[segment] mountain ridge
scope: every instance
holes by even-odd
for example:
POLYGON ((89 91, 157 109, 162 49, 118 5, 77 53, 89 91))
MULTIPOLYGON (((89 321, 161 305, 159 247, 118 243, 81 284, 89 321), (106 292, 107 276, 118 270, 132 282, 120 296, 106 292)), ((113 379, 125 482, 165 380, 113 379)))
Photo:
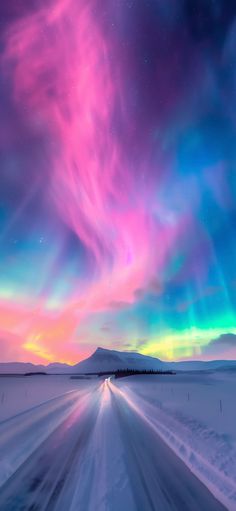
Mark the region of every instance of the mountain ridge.
POLYGON ((137 352, 112 350, 105 348, 99 346, 89 357, 73 365, 56 362, 47 364, 35 364, 28 362, 6 362, 0 363, 0 374, 23 374, 27 372, 34 372, 45 371, 49 374, 68 374, 109 371, 114 371, 118 369, 124 369, 151 370, 165 370, 186 371, 211 370, 228 369, 226 368, 236 369, 236 360, 224 360, 196 361, 192 360, 186 361, 167 362, 151 356, 141 354, 137 352))

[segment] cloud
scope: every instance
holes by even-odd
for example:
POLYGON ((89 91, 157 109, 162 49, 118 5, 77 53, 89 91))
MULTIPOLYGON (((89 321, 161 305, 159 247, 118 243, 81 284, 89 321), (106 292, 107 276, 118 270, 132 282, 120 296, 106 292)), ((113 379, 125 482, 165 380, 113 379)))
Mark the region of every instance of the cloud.
POLYGON ((136 349, 138 349, 144 346, 148 343, 148 339, 147 338, 143 338, 141 339, 137 339, 135 345, 136 345, 136 349))
POLYGON ((104 325, 104 327, 103 325, 100 329, 100 331, 105 332, 109 332, 111 330, 109 326, 104 325))
POLYGON ((122 309, 130 306, 131 304, 129 302, 123 301, 118 301, 114 300, 109 303, 109 307, 116 310, 117 309, 122 309))
POLYGON ((135 297, 138 299, 142 299, 146 294, 150 294, 159 295, 163 292, 163 286, 161 282, 158 279, 154 278, 150 280, 145 287, 141 288, 137 288, 134 293, 135 297))
POLYGON ((223 334, 209 342, 209 344, 204 348, 203 353, 205 354, 218 355, 222 354, 223 355, 229 352, 233 354, 234 350, 235 352, 235 357, 236 355, 236 335, 232 333, 225 333, 227 334, 223 334))

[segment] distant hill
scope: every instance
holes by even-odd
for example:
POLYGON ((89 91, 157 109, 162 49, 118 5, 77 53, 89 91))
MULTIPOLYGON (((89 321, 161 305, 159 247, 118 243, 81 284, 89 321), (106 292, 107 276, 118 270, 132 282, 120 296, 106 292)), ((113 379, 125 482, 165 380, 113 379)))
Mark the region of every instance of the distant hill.
POLYGON ((115 371, 119 369, 152 370, 158 370, 163 371, 167 370, 182 371, 224 370, 236 369, 236 360, 230 360, 196 361, 164 362, 157 358, 144 355, 134 352, 122 352, 115 350, 111 350, 100 347, 98 347, 94 353, 86 359, 73 366, 67 364, 55 363, 51 363, 47 365, 36 365, 29 363, 14 362, 10 363, 0 363, 0 374, 22 374, 31 372, 45 372, 49 374, 77 374, 115 371))
POLYGON ((213 370, 226 370, 230 368, 236 367, 236 360, 213 360, 211 361, 188 361, 172 362, 168 362, 168 367, 171 369, 179 371, 190 371, 213 370))
POLYGON ((46 366, 47 373, 53 374, 58 373, 70 373, 73 367, 71 365, 63 363, 59 363, 55 362, 57 363, 51 363, 46 366))
POLYGON ((51 363, 47 365, 36 365, 31 363, 17 362, 11 362, 7 363, 0 363, 0 374, 20 374, 40 372, 45 372, 49 374, 62 373, 70 373, 72 368, 73 367, 67 364, 55 363, 51 363))
POLYGON ((30 372, 38 372, 45 371, 45 366, 43 365, 35 365, 31 363, 14 362, 11 362, 7 363, 0 363, 0 374, 20 374, 30 372))

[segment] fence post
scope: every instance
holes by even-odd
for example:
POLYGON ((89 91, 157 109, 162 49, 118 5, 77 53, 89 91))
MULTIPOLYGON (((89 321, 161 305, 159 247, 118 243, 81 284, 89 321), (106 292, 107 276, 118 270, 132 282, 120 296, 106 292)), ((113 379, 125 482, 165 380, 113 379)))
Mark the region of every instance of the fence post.
POLYGON ((222 401, 221 398, 219 404, 220 402, 220 413, 222 413, 222 401))

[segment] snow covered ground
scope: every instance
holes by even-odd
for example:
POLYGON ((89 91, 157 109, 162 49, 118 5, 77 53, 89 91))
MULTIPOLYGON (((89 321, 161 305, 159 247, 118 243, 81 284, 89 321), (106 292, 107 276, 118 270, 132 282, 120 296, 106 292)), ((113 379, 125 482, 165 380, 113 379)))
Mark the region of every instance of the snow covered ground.
POLYGON ((236 380, 236 371, 215 372, 181 373, 172 376, 165 375, 159 376, 135 376, 129 379, 125 377, 118 385, 131 402, 140 410, 164 440, 190 468, 227 507, 232 510, 236 510, 236 411, 235 402, 236 380))
POLYGON ((15 377, 5 376, 0 376, 0 421, 4 420, 10 417, 33 407, 60 395, 77 389, 88 384, 88 379, 74 380, 66 375, 54 376, 37 375, 24 377, 20 375, 15 377))
POLYGON ((0 511, 47 510, 117 511, 121 509, 132 511, 170 510, 187 511, 211 511, 236 510, 236 413, 234 402, 236 375, 232 370, 227 372, 178 374, 171 376, 136 376, 115 380, 85 379, 73 380, 66 376, 37 376, 0 379, 0 511))

